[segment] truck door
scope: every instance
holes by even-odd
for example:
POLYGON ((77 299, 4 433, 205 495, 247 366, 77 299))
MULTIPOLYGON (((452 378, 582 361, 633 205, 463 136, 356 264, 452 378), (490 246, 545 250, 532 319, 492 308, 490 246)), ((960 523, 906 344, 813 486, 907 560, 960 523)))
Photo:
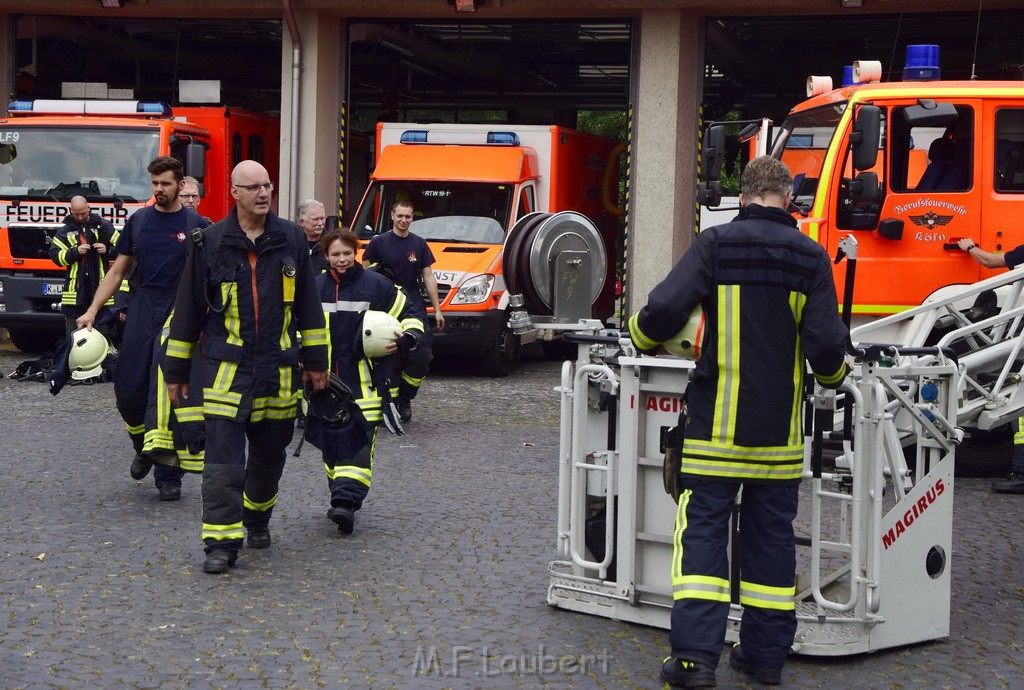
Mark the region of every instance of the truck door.
POLYGON ((955 247, 956 239, 966 237, 979 238, 982 225, 981 203, 984 177, 977 145, 980 138, 981 101, 954 100, 935 110, 931 109, 939 100, 922 105, 913 99, 883 104, 882 153, 874 169, 855 176, 848 156, 844 166, 837 200, 836 220, 837 236, 845 236, 847 230, 870 230, 855 234, 860 244, 856 293, 857 312, 887 314, 918 305, 935 290, 946 285, 976 282, 981 268, 955 247))
POLYGON ((1010 104, 986 101, 984 119, 987 124, 986 130, 994 134, 985 138, 982 148, 982 180, 985 187, 981 211, 982 231, 976 241, 987 251, 1004 252, 1024 243, 1024 223, 1020 222, 1024 215, 1024 104, 1018 103, 1010 104))

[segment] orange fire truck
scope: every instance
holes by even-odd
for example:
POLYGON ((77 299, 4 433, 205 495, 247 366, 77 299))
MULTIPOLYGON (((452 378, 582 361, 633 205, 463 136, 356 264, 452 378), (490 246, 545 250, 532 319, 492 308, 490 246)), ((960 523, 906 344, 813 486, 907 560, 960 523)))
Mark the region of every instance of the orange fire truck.
POLYGON ((64 318, 59 310, 65 272, 49 259, 48 245, 69 212, 70 198, 82 194, 94 210, 120 228, 131 214, 151 202, 151 186, 146 167, 155 156, 170 155, 183 161, 185 173, 201 181, 201 213, 218 219, 226 215, 232 206, 227 183, 231 168, 247 157, 263 162, 274 179, 278 172, 279 122, 275 117, 221 106, 172 108, 166 104, 107 100, 12 101, 8 117, 0 120, 0 328, 6 328, 13 344, 24 351, 46 351, 64 331, 64 318))
MULTIPOLYGON (((841 240, 852 234, 859 250, 851 305, 855 323, 915 307, 942 287, 974 283, 992 274, 957 248, 956 239, 971 236, 983 249, 1001 253, 1024 242, 1024 98, 1024 83, 1017 81, 940 81, 937 46, 908 46, 903 81, 880 83, 881 65, 873 61, 853 64, 851 83, 833 90, 830 78, 808 78, 808 99, 795 107, 771 138, 763 137, 763 151, 785 161, 794 175, 793 213, 803 231, 836 256, 841 240)), ((703 167, 702 201, 713 202, 717 156, 711 154, 703 167)), ((834 265, 835 279, 842 297, 849 261, 834 265)), ((711 127, 706 136, 706 147, 721 152, 721 135, 711 127)))
POLYGON ((520 292, 531 315, 558 315, 559 285, 577 280, 571 268, 572 280, 555 280, 551 271, 558 256, 572 250, 576 268, 585 260, 586 289, 561 291, 566 301, 581 299, 587 317, 611 315, 613 303, 615 244, 619 235, 617 210, 602 189, 610 178, 617 182, 618 154, 614 140, 555 126, 389 123, 377 124, 376 165, 352 226, 364 239, 391 230, 391 206, 398 199, 411 200, 416 214, 410 230, 427 240, 436 261, 433 266, 447 327, 434 335, 434 353, 482 356, 485 372, 505 376, 519 356, 520 345, 533 338, 548 346, 557 342, 554 330, 533 327, 515 328, 509 319, 517 309, 509 299, 520 292))

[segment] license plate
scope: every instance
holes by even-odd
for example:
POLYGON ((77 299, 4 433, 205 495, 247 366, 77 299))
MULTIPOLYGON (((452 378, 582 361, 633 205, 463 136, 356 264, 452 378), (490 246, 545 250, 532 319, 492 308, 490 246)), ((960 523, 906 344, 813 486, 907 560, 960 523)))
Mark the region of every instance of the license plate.
POLYGON ((62 295, 63 291, 63 284, 44 284, 42 288, 42 294, 45 296, 57 296, 62 295))

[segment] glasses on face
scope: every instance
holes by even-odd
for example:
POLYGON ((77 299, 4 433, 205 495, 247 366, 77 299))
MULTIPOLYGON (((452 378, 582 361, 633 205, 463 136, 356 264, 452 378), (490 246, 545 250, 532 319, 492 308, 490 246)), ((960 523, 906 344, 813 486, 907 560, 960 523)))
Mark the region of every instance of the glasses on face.
POLYGON ((183 193, 178 195, 184 199, 196 199, 200 198, 198 194, 183 193))
POLYGON ((233 184, 233 186, 239 189, 243 189, 251 193, 258 193, 261 188, 269 192, 273 192, 274 187, 273 183, 267 181, 267 183, 244 185, 233 184))

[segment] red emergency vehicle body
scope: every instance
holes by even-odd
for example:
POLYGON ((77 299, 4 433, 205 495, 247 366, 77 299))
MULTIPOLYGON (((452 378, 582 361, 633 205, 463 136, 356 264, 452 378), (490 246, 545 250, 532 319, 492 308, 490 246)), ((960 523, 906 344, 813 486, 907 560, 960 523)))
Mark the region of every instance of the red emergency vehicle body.
MULTIPOLYGON (((1024 227, 1019 221, 1024 211, 1024 83, 991 81, 908 81, 854 84, 812 97, 792 109, 775 140, 772 154, 788 164, 795 176, 794 213, 803 231, 836 256, 839 240, 851 234, 859 241, 852 313, 862 317, 892 314, 920 304, 936 290, 951 285, 972 283, 993 274, 955 247, 956 239, 970 236, 984 249, 1000 253, 1024 243, 1024 227), (878 159, 863 171, 853 169, 854 128, 864 106, 874 106, 878 111, 864 110, 864 117, 879 119, 878 159)), ((849 262, 843 261, 833 266, 837 288, 842 296, 849 262)))
POLYGON ((8 117, 0 120, 0 328, 6 328, 14 345, 28 351, 47 350, 64 331, 64 320, 59 307, 65 272, 51 261, 47 252, 53 235, 61 227, 73 196, 84 195, 94 211, 121 228, 130 215, 153 200, 147 165, 156 156, 170 155, 183 161, 185 173, 200 180, 201 214, 215 218, 224 217, 234 203, 229 193, 229 174, 234 165, 248 157, 262 162, 275 180, 278 170, 279 120, 274 117, 220 106, 171 108, 165 104, 128 101, 28 101, 11 103, 8 117))

